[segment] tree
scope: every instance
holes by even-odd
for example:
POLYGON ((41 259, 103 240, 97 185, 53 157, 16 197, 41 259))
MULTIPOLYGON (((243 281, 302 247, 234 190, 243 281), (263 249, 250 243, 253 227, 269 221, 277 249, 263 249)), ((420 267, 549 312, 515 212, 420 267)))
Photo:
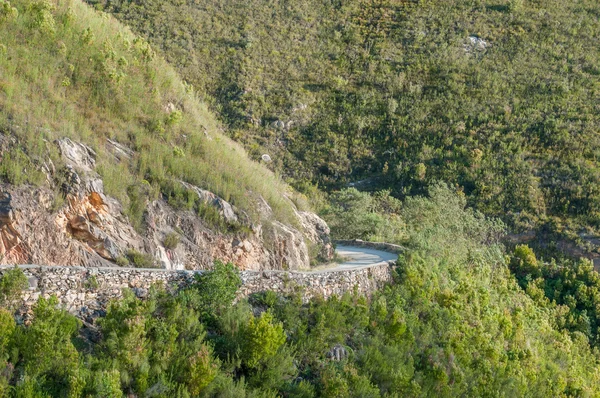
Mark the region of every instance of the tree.
POLYGON ((21 295, 22 291, 28 287, 28 282, 27 278, 19 268, 15 267, 15 268, 5 271, 4 274, 0 280, 0 305, 14 310, 21 303, 17 302, 21 295))
POLYGON ((274 321, 273 315, 268 311, 262 313, 259 318, 251 317, 244 331, 245 341, 242 353, 244 359, 244 363, 250 368, 255 368, 262 363, 275 355, 286 340, 286 335, 283 329, 282 323, 274 321))
POLYGON ((211 271, 195 275, 195 283, 190 291, 191 295, 190 298, 193 302, 193 306, 198 310, 202 319, 209 322, 214 321, 226 308, 230 307, 236 297, 237 292, 242 283, 238 270, 233 264, 229 263, 225 264, 217 260, 214 265, 214 269, 211 271))

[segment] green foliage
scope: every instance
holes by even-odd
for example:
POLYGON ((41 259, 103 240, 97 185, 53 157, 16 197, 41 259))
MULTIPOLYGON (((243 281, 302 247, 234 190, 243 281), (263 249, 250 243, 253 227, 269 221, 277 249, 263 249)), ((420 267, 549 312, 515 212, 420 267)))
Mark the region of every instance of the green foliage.
POLYGON ((21 297, 22 291, 28 287, 28 282, 27 278, 19 268, 15 267, 4 272, 4 273, 0 280, 0 305, 14 309, 15 306, 18 305, 17 300, 21 297))
POLYGON ((173 126, 179 124, 183 119, 183 114, 180 110, 175 110, 168 115, 164 123, 168 126, 173 126))
POLYGON ((133 249, 127 250, 127 257, 132 265, 137 268, 157 268, 157 262, 155 258, 150 254, 141 253, 133 249))
POLYGON ((8 349, 11 342, 16 329, 16 324, 12 314, 3 307, 0 311, 0 346, 1 360, 4 361, 7 359, 9 353, 8 349))
POLYGON ((82 324, 74 317, 63 310, 57 308, 58 302, 55 296, 47 299, 40 298, 33 311, 33 320, 30 326, 19 333, 18 344, 20 359, 27 374, 39 383, 41 390, 50 395, 57 395, 78 396, 81 392, 81 385, 79 381, 79 354, 73 344, 72 339, 82 324))
MULTIPOLYGON (((176 392, 187 391, 196 395, 207 387, 218 374, 219 362, 214 359, 211 351, 204 342, 205 331, 195 311, 178 298, 170 295, 161 289, 153 289, 145 302, 137 298, 130 292, 126 292, 122 300, 111 303, 105 316, 100 323, 105 338, 101 345, 100 360, 96 366, 101 369, 119 369, 122 388, 131 389, 140 394, 149 393, 158 389, 168 396, 176 396, 176 392)), ((102 384, 113 385, 112 376, 108 374, 111 378, 102 384)))
POLYGON ((507 257, 499 240, 502 224, 466 207, 464 195, 440 183, 429 188, 429 196, 407 199, 398 211, 408 235, 402 241, 406 246, 394 274, 394 282, 373 293, 370 299, 353 293, 303 302, 301 295, 281 297, 265 293, 254 308, 243 298, 234 303, 241 280, 235 266, 217 263, 213 271, 200 274, 195 283, 177 292, 159 285, 148 290, 145 300, 126 289, 121 299, 110 301, 105 314, 95 323, 99 329, 97 340, 84 340, 80 322, 59 308, 57 298, 39 299, 30 322, 18 325, 6 309, 0 309, 0 391, 16 397, 120 397, 130 395, 150 397, 278 397, 322 397, 435 396, 444 397, 549 396, 599 396, 600 387, 597 317, 600 277, 588 261, 543 264, 527 246, 519 246, 507 257), (516 279, 509 268, 538 271, 539 277, 516 279))
POLYGON ((0 165, 0 178, 6 182, 12 184, 19 185, 27 183, 35 185, 41 185, 45 180, 43 173, 36 169, 34 165, 26 154, 19 149, 5 154, 0 165))
POLYGON ((16 328, 16 323, 11 312, 1 307, 0 312, 0 367, 3 371, 0 377, 0 396, 8 396, 12 374, 12 370, 9 363, 11 353, 14 347, 14 339, 16 328))
POLYGON ((179 244, 180 242, 180 235, 174 232, 171 232, 166 235, 163 241, 163 244, 166 249, 174 250, 179 244))
POLYGON ((498 219, 486 218, 483 214, 468 207, 466 198, 462 192, 454 190, 443 183, 429 185, 428 192, 429 197, 408 197, 404 203, 401 215, 407 226, 407 238, 403 243, 416 250, 421 250, 431 253, 442 251, 452 248, 452 257, 467 262, 485 260, 480 257, 482 252, 476 248, 482 245, 496 244, 505 231, 505 225, 498 219))
POLYGON ((399 216, 401 205, 400 201, 390 196, 390 191, 383 191, 373 195, 352 188, 332 193, 329 198, 331 204, 322 212, 323 216, 330 226, 332 235, 339 239, 359 239, 375 241, 397 242, 404 237, 404 226, 399 216))
POLYGON ((150 187, 142 182, 141 184, 131 184, 127 189, 127 196, 129 200, 129 205, 126 213, 129 217, 129 220, 137 231, 143 231, 143 219, 149 197, 152 197, 150 187))
POLYGON ((510 266, 511 270, 517 277, 521 285, 526 277, 529 280, 539 277, 541 274, 541 268, 533 250, 526 245, 517 245, 510 260, 510 266))
POLYGON ((250 296, 249 301, 253 304, 265 306, 268 308, 272 308, 276 305, 279 298, 277 294, 273 291, 268 290, 268 291, 256 293, 250 296))
POLYGON ((190 358, 190 366, 188 383, 189 387, 189 391, 191 395, 196 396, 206 389, 218 374, 219 366, 212 358, 212 352, 205 344, 196 355, 190 358))
POLYGON ((1 2, 0 0, 0 22, 7 21, 12 19, 16 19, 18 15, 18 10, 14 7, 12 6, 10 2, 6 0, 2 0, 1 2))
POLYGON ((212 271, 195 275, 195 282, 190 292, 191 293, 190 300, 192 300, 194 306, 204 320, 209 321, 214 320, 220 315, 231 305, 236 297, 237 292, 242 283, 238 270, 233 264, 229 263, 225 264, 217 260, 212 271))
POLYGON ((78 0, 73 2, 41 0, 1 0, 0 5, 0 131, 12 137, 2 149, 0 167, 0 179, 11 184, 45 184, 47 177, 43 170, 49 159, 60 164, 56 148, 52 143, 58 138, 65 137, 87 144, 97 152, 97 170, 103 179, 106 193, 118 199, 130 221, 139 232, 144 231, 143 217, 147 204, 161 195, 169 196, 169 183, 184 181, 211 191, 247 213, 250 220, 268 224, 255 210, 255 202, 262 196, 275 212, 272 218, 290 224, 296 219, 291 205, 283 196, 289 189, 278 176, 249 158, 241 147, 222 134, 220 124, 197 95, 162 58, 157 56, 150 44, 107 15, 99 13, 78 0), (106 145, 107 139, 113 140, 133 151, 134 156, 117 161, 106 145))
POLYGON ((94 396, 100 398, 100 397, 113 398, 120 398, 124 395, 121 389, 120 374, 116 368, 112 370, 104 371, 97 371, 94 376, 92 384, 93 391, 96 392, 94 396))
POLYGON ((125 256, 119 256, 115 261, 118 266, 123 267, 128 267, 130 263, 129 262, 128 258, 125 256))
POLYGON ((243 332, 245 336, 245 341, 243 349, 243 359, 246 366, 253 368, 275 356, 279 349, 286 342, 286 336, 281 323, 274 323, 273 315, 267 311, 262 313, 259 318, 251 317, 243 332))
POLYGON ((93 290, 98 289, 99 285, 96 275, 90 275, 86 280, 84 285, 85 285, 86 288, 89 289, 93 290))
POLYGON ((558 329, 569 331, 575 338, 577 333, 585 335, 591 346, 597 347, 600 343, 599 327, 600 323, 600 276, 590 261, 581 259, 577 261, 565 259, 557 260, 553 259, 550 263, 544 263, 536 259, 533 251, 525 246, 517 246, 511 260, 511 269, 517 277, 520 284, 527 293, 538 305, 551 311, 555 317, 554 323, 558 329))
POLYGON ((509 0, 508 3, 507 8, 508 6, 508 11, 513 12, 517 12, 521 11, 524 6, 524 0, 509 0))
POLYGON ((56 8, 54 3, 49 0, 38 0, 30 3, 27 9, 27 12, 31 19, 30 24, 34 27, 45 33, 50 34, 55 32, 56 28, 53 12, 56 8))
POLYGON ((600 227, 600 173, 596 161, 600 143, 596 137, 600 122, 595 106, 600 78, 599 5, 596 1, 526 0, 485 1, 439 0, 424 1, 354 0, 343 1, 309 0, 300 3, 260 0, 211 0, 200 3, 148 0, 142 4, 120 0, 87 0, 124 21, 151 42, 210 103, 230 129, 231 136, 243 143, 255 159, 267 152, 273 160, 270 164, 301 189, 310 182, 329 191, 363 179, 369 190, 390 189, 396 198, 425 193, 431 182, 441 180, 462 188, 469 204, 488 215, 500 217, 512 228, 519 230, 542 227, 554 216, 580 227, 600 227))

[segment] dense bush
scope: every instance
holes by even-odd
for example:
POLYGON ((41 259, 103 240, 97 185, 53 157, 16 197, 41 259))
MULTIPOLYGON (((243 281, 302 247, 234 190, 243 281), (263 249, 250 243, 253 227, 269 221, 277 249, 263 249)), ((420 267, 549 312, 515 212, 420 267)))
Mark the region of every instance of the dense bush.
POLYGON ((209 273, 195 275, 196 283, 193 288, 187 292, 191 304, 198 312, 205 322, 209 322, 223 314, 225 310, 231 306, 236 297, 236 293, 242 283, 236 267, 230 263, 225 264, 217 260, 214 265, 214 270, 209 273))
POLYGON ((350 294, 325 300, 316 298, 303 305, 300 293, 283 298, 261 293, 249 301, 235 299, 241 281, 233 265, 216 263, 213 271, 202 275, 189 287, 173 295, 158 285, 142 300, 127 290, 122 299, 111 302, 104 316, 96 321, 100 332, 94 340, 76 319, 56 307, 57 299, 39 299, 31 323, 17 324, 8 310, 0 309, 0 389, 5 396, 24 397, 58 396, 119 397, 127 395, 165 397, 284 397, 513 396, 598 396, 600 359, 589 343, 596 344, 595 298, 599 278, 587 262, 575 267, 550 267, 548 272, 530 249, 521 245, 508 259, 497 241, 499 224, 464 207, 465 198, 440 184, 430 188, 430 198, 416 197, 402 205, 402 220, 409 234, 406 252, 401 256, 394 282, 368 298, 350 294), (530 269, 540 270, 545 279, 528 277, 530 269), (511 275, 509 267, 520 275, 518 279, 511 275), (527 295, 518 285, 526 285, 527 295))
POLYGON ((166 249, 170 249, 173 250, 179 245, 180 241, 180 235, 174 232, 171 232, 166 235, 163 241, 163 244, 166 249))
POLYGON ((338 239, 359 239, 375 241, 397 242, 403 238, 405 233, 404 226, 400 218, 401 202, 389 195, 389 190, 373 195, 352 188, 332 193, 329 197, 329 204, 322 212, 331 229, 331 233, 338 239))
POLYGON ((594 267, 591 261, 583 259, 577 261, 563 258, 558 260, 553 259, 548 264, 536 259, 535 254, 529 247, 521 245, 515 248, 510 260, 510 267, 516 276, 520 284, 527 293, 540 306, 550 309, 555 317, 554 321, 557 328, 566 330, 572 333, 578 332, 586 336, 592 346, 599 347, 600 343, 599 327, 600 323, 600 276, 594 267))
MULTIPOLYGON (((130 264, 137 268, 153 268, 157 267, 157 262, 154 256, 147 254, 142 253, 137 251, 133 249, 127 250, 127 259, 129 260, 130 264)), ((123 264, 126 265, 128 264, 123 264)))
POLYGON ((22 292, 28 285, 28 281, 22 271, 17 268, 16 268, 5 271, 3 276, 0 280, 0 305, 8 308, 12 308, 20 297, 22 292))

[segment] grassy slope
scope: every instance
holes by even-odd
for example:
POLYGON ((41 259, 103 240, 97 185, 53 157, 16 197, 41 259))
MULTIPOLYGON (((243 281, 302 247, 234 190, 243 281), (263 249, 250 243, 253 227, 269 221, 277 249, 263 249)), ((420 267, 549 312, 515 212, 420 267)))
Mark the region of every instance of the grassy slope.
POLYGON ((421 192, 432 181, 440 179, 463 186, 471 204, 488 214, 499 215, 516 227, 525 229, 546 224, 555 229, 600 225, 600 172, 596 162, 600 152, 598 106, 600 82, 598 41, 600 6, 592 0, 566 2, 555 0, 520 1, 446 0, 408 1, 364 0, 285 2, 235 0, 195 2, 89 0, 101 4, 159 46, 183 74, 214 100, 222 118, 237 130, 236 137, 246 142, 255 157, 267 148, 277 164, 299 187, 305 180, 336 187, 350 180, 383 175, 379 188, 388 187, 400 196, 421 192), (464 48, 469 36, 480 37, 492 45, 484 52, 468 55, 464 48), (272 129, 272 120, 298 121, 288 133, 272 129), (306 111, 293 111, 302 104, 310 105, 306 111))
POLYGON ((186 196, 173 181, 181 179, 212 191, 256 217, 255 200, 260 194, 268 201, 279 219, 290 222, 293 218, 292 209, 281 194, 290 190, 275 175, 260 165, 249 160, 243 149, 220 133, 219 124, 192 90, 162 58, 158 57, 146 42, 132 34, 129 29, 107 15, 99 13, 78 0, 33 2, 18 0, 11 2, 0 22, 0 131, 16 136, 20 145, 6 154, 0 166, 0 179, 16 184, 25 183, 42 184, 45 178, 39 170, 48 157, 60 165, 57 149, 47 143, 59 137, 69 137, 92 146, 99 154, 99 170, 103 177, 107 192, 134 208, 140 194, 151 197, 161 191, 176 201, 185 202, 186 196), (103 147, 107 137, 129 146, 137 152, 135 158, 129 163, 116 163, 103 147), (169 102, 179 110, 173 113, 167 110, 169 102))

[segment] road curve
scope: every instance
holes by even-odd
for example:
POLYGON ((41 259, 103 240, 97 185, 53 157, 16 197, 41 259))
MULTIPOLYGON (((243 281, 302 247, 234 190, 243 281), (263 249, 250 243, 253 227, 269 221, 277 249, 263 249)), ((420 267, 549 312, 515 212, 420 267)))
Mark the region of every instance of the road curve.
POLYGON ((368 248, 338 245, 336 248, 336 252, 338 256, 343 261, 340 263, 335 263, 320 267, 314 270, 314 272, 319 272, 344 271, 362 269, 385 262, 397 260, 398 254, 368 248))
MULTIPOLYGON (((341 245, 337 245, 336 249, 336 253, 338 257, 342 262, 328 264, 317 267, 310 270, 295 270, 289 272, 300 273, 313 273, 340 272, 352 270, 358 270, 381 264, 390 261, 396 261, 398 258, 398 254, 369 248, 341 245)), ((73 266, 69 268, 80 268, 84 270, 92 269, 113 271, 118 270, 126 271, 161 272, 203 272, 201 271, 193 271, 173 270, 158 268, 137 268, 105 267, 97 267, 87 268, 80 266, 73 266)), ((26 264, 22 264, 17 267, 21 269, 35 268, 39 268, 39 265, 26 264)), ((0 270, 14 267, 14 265, 0 265, 0 270)), ((279 270, 264 270, 259 272, 288 272, 279 270)), ((48 266, 48 268, 63 268, 63 266, 48 266)))

